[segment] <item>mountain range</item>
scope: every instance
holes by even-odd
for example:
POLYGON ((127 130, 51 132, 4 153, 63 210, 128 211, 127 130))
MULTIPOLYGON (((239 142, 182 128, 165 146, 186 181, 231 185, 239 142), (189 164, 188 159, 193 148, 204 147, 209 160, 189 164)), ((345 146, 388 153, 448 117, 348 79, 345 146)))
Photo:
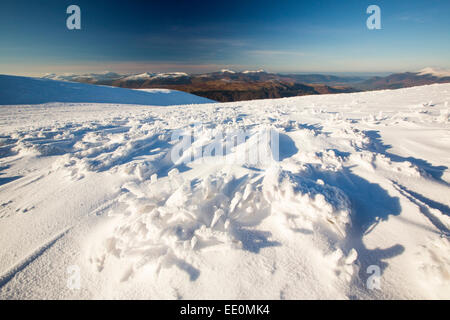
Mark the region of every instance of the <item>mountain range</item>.
POLYGON ((278 98, 307 95, 354 92, 387 89, 395 89, 429 84, 450 82, 450 71, 430 68, 426 68, 416 72, 395 73, 387 76, 364 77, 360 76, 342 76, 323 74, 290 74, 272 73, 261 70, 253 71, 249 70, 237 72, 227 69, 216 72, 197 74, 189 74, 181 72, 159 73, 122 74, 111 72, 80 74, 46 74, 43 78, 47 79, 69 81, 135 89, 142 89, 161 88, 179 90, 217 101, 224 102, 259 99, 278 98))

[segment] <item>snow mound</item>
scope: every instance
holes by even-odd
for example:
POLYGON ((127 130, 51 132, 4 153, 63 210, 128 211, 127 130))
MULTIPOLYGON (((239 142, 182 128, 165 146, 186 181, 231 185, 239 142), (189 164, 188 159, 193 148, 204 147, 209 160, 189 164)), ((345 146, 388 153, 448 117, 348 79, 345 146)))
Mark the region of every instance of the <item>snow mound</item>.
MULTIPOLYGON (((253 161, 251 155, 242 152, 269 143, 265 138, 268 125, 260 124, 252 129, 247 138, 230 149, 230 154, 217 155, 210 160, 192 157, 198 152, 191 148, 184 151, 176 162, 170 156, 176 147, 169 143, 169 132, 147 135, 136 140, 130 136, 125 148, 119 147, 112 152, 97 152, 90 158, 91 151, 74 152, 78 160, 63 166, 83 168, 88 171, 101 171, 112 169, 137 180, 122 185, 115 209, 110 210, 108 215, 115 218, 108 232, 99 234, 94 242, 102 244, 95 247, 90 260, 99 272, 117 274, 117 281, 128 281, 152 270, 152 274, 158 275, 162 269, 178 268, 182 272, 186 272, 191 280, 199 275, 189 263, 204 252, 222 252, 226 250, 259 252, 259 241, 270 243, 270 239, 262 238, 255 243, 250 237, 265 220, 273 219, 283 232, 307 232, 328 240, 331 245, 323 250, 323 257, 338 251, 335 268, 344 268, 345 281, 351 281, 357 268, 353 260, 344 255, 343 242, 351 225, 351 202, 343 191, 311 176, 309 166, 303 166, 304 170, 297 173, 282 169, 279 162, 295 153, 295 146, 291 145, 289 136, 283 133, 275 134, 269 129, 270 137, 279 137, 281 145, 278 153, 273 153, 263 147, 263 157, 253 161), (188 179, 178 170, 179 165, 186 162, 195 167, 214 166, 209 175, 188 179), (157 156, 147 160, 137 160, 136 150, 143 149, 159 151, 157 156), (167 177, 157 177, 167 171, 167 177), (130 161, 130 156, 138 161, 130 161)), ((203 126, 197 132, 201 138, 195 145, 196 150, 208 150, 212 145, 221 150, 226 147, 226 141, 236 141, 235 131, 229 129, 219 144, 212 134, 215 130, 203 126)), ((331 163, 326 168, 342 168, 336 155, 328 151, 326 158, 331 162, 338 162, 336 166, 331 163)), ((294 125, 281 122, 274 126, 283 132, 294 125)), ((111 150, 108 141, 99 141, 103 149, 111 150)), ((311 130, 295 125, 307 134, 311 130)), ((140 135, 144 132, 142 128, 134 132, 140 135)), ((96 140, 89 136, 88 145, 96 140)), ((352 255, 358 255, 353 248, 352 255)), ((81 150, 86 149, 77 143, 81 150)))
POLYGON ((142 184, 129 183, 122 186, 123 192, 119 198, 120 210, 109 212, 111 216, 119 217, 115 222, 113 231, 105 236, 102 247, 96 249, 95 255, 90 258, 100 272, 105 268, 116 268, 117 260, 126 261, 126 266, 120 272, 116 272, 122 282, 138 273, 140 268, 153 264, 156 273, 165 268, 176 266, 189 273, 191 278, 197 275, 186 269, 192 257, 201 252, 214 250, 222 253, 227 250, 248 250, 256 252, 259 250, 246 238, 248 233, 270 215, 280 216, 280 227, 285 228, 308 230, 312 232, 319 227, 335 234, 335 238, 343 238, 350 220, 349 201, 343 192, 335 188, 316 183, 273 168, 264 177, 250 172, 241 177, 237 177, 230 173, 220 172, 199 180, 185 181, 176 168, 169 172, 169 179, 158 181, 156 175, 142 184))
POLYGON ((165 106, 172 105, 209 103, 214 101, 179 91, 171 90, 170 93, 158 91, 142 91, 120 88, 62 81, 34 78, 3 75, 0 75, 0 105, 37 104, 56 102, 87 103, 110 103, 165 106))

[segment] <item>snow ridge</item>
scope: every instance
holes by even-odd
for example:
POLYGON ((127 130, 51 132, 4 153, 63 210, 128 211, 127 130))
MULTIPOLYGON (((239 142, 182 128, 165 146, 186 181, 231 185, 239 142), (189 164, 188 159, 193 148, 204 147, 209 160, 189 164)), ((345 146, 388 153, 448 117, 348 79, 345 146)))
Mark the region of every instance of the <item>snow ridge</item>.
POLYGON ((211 103, 212 100, 175 90, 166 91, 156 90, 137 90, 88 84, 54 80, 35 78, 0 75, 0 105, 35 104, 54 102, 87 103, 91 102, 100 103, 111 103, 166 106, 171 105, 211 103))

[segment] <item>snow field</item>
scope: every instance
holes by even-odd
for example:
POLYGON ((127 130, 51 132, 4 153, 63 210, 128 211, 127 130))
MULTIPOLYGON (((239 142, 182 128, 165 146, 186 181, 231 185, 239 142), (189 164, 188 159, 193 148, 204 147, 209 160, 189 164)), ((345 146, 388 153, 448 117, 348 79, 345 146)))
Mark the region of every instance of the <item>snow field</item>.
POLYGON ((378 298, 449 298, 449 250, 450 206, 448 173, 450 145, 448 108, 450 85, 443 84, 397 90, 220 104, 162 107, 89 104, 48 104, 0 108, 1 137, 0 236, 1 243, 0 294, 3 298, 34 297, 73 298, 208 298, 287 299, 310 298, 357 299, 378 298), (65 288, 64 273, 69 265, 79 265, 83 276, 82 289, 74 292, 65 288), (371 265, 380 269, 381 289, 371 289, 366 286, 371 265), (276 132, 278 144, 266 141, 267 132, 276 132), (183 140, 192 131, 193 144, 183 145, 183 140), (236 132, 246 132, 246 139, 238 139, 236 132), (250 156, 256 148, 261 158, 250 156), (50 260, 56 274, 48 272, 50 260))

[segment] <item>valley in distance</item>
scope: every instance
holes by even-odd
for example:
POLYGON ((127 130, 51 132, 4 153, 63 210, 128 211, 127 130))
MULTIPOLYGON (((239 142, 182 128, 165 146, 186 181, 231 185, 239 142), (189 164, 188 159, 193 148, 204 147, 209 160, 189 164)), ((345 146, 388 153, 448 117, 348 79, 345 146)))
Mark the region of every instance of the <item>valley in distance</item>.
POLYGON ((389 89, 395 89, 439 83, 450 83, 450 72, 432 68, 426 68, 416 72, 395 73, 385 76, 345 76, 325 74, 290 74, 272 73, 262 70, 237 72, 227 69, 216 72, 197 74, 188 74, 183 72, 161 73, 122 74, 111 72, 80 74, 46 74, 43 78, 55 80, 61 80, 134 89, 147 89, 162 88, 182 91, 220 102, 228 102, 261 99, 281 98, 298 96, 356 92, 389 89))

